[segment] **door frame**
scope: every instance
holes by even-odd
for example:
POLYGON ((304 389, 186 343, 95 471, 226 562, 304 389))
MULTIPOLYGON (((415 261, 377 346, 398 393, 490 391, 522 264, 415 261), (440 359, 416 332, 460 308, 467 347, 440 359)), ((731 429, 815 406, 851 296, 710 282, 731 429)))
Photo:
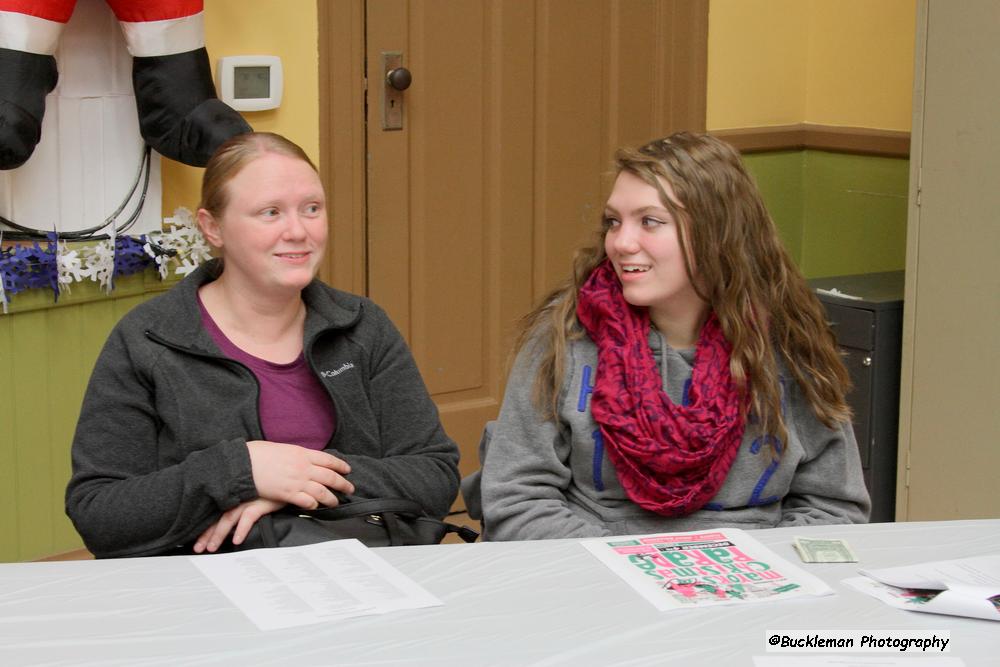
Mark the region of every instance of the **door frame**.
POLYGON ((320 267, 319 278, 337 288, 361 295, 367 295, 366 180, 367 161, 366 155, 365 0, 318 0, 317 4, 318 22, 320 174, 328 198, 329 238, 326 255, 320 267))

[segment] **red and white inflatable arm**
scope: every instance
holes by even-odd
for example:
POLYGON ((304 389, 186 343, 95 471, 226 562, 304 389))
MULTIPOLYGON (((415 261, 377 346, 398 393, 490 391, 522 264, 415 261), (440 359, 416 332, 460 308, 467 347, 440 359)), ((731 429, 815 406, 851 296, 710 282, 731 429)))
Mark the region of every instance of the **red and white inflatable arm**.
MULTIPOLYGON (((106 0, 122 26, 128 50, 133 55, 133 83, 141 133, 147 144, 164 156, 192 166, 203 166, 217 147, 231 136, 253 131, 243 118, 217 98, 204 41, 203 0, 106 0)), ((0 169, 13 169, 28 160, 40 139, 46 95, 54 89, 59 78, 54 55, 63 28, 70 18, 77 0, 0 0, 0 169)))

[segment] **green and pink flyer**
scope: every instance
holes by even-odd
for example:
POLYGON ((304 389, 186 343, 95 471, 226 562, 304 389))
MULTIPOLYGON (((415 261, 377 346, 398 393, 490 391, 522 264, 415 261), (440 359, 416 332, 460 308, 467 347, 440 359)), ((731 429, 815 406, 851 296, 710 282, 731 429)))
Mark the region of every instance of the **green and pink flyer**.
POLYGON ((659 610, 668 610, 761 602, 805 596, 833 595, 833 590, 821 580, 776 554, 742 530, 727 529, 664 534, 629 536, 585 540, 580 543, 659 610))

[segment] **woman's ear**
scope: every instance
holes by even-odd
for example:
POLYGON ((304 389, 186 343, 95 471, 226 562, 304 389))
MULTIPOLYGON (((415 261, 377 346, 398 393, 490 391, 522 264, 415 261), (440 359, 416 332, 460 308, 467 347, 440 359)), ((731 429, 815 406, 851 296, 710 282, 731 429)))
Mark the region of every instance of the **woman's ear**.
POLYGON ((196 215, 198 226, 207 242, 215 248, 222 248, 224 246, 220 225, 213 215, 204 208, 199 208, 196 215))

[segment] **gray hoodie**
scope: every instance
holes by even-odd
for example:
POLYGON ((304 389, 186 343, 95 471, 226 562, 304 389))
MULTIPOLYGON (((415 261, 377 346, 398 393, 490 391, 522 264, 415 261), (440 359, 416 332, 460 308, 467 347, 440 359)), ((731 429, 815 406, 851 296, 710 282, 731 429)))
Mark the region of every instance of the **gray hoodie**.
MULTIPOLYGON (((263 439, 258 410, 258 387, 255 376, 244 365, 224 357, 202 324, 195 293, 200 285, 213 279, 214 262, 200 268, 168 292, 133 309, 115 326, 97 361, 86 392, 72 448, 73 473, 66 492, 66 510, 88 548, 98 557, 155 555, 190 543, 228 508, 257 497, 246 441, 263 439)), ((304 335, 305 359, 331 397, 335 412, 336 430, 325 450, 347 461, 353 470, 348 476, 360 498, 403 497, 420 502, 429 515, 441 517, 448 511, 458 489, 458 447, 447 437, 407 346, 384 312, 371 301, 313 282, 302 291, 307 310, 304 335)))
MULTIPOLYGON (((774 436, 759 437, 748 427, 736 458, 721 489, 706 506, 684 517, 666 517, 643 509, 628 498, 602 445, 598 427, 590 413, 590 397, 597 365, 597 348, 588 337, 569 343, 565 361, 566 375, 559 397, 557 422, 540 418, 530 395, 539 360, 531 344, 520 352, 511 373, 500 415, 482 455, 481 495, 485 534, 488 539, 505 540, 586 537, 692 530, 713 527, 765 528, 805 524, 866 523, 871 507, 850 422, 831 430, 823 426, 815 417, 794 380, 782 379, 784 414, 789 442, 779 444, 781 457, 774 456, 774 436)), ((674 403, 682 405, 685 386, 691 376, 694 350, 673 350, 654 328, 648 341, 661 373, 664 388, 674 403)))

